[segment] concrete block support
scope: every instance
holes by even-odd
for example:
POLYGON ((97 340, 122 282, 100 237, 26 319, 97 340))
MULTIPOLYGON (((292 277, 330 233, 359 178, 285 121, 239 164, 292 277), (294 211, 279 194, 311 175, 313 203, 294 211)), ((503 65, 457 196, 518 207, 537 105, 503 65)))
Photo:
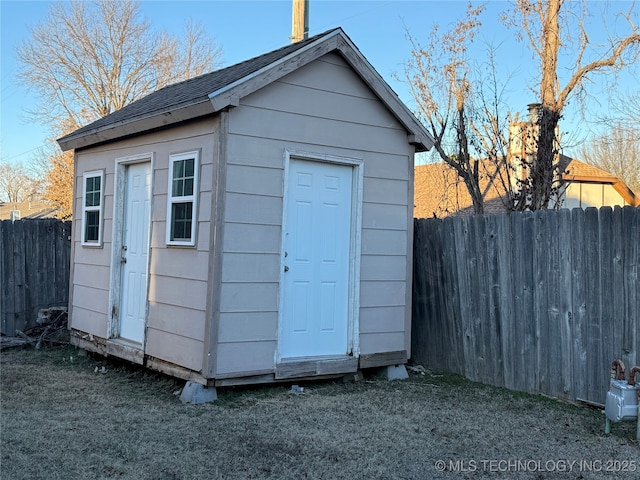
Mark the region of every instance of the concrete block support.
POLYGON ((187 381, 180 396, 180 399, 183 404, 201 404, 211 402, 217 400, 217 392, 215 387, 205 387, 204 385, 191 381, 187 381))
POLYGON ((386 373, 388 381, 397 380, 401 380, 408 379, 408 374, 404 364, 398 365, 391 365, 386 367, 386 373))

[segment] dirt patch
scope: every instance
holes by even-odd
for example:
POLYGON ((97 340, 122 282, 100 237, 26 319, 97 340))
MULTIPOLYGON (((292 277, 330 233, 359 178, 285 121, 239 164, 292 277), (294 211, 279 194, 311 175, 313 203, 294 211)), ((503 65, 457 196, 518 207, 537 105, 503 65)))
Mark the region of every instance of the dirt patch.
POLYGON ((73 347, 41 350, 9 350, 1 352, 1 477, 10 479, 243 479, 358 478, 401 479, 475 479, 479 478, 556 479, 640 478, 640 453, 633 422, 614 424, 612 434, 604 436, 604 415, 598 410, 469 382, 458 376, 427 371, 425 375, 412 374, 408 380, 389 382, 371 376, 358 383, 325 382, 304 384, 304 393, 291 393, 290 385, 236 389, 219 389, 217 403, 197 406, 180 404, 178 394, 184 383, 125 363, 80 355, 73 347))

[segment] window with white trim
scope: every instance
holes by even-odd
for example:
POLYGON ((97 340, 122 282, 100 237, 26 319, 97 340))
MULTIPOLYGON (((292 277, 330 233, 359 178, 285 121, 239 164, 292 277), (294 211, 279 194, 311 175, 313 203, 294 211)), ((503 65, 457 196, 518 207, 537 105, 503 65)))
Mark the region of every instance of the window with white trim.
POLYGON ((95 246, 102 246, 103 217, 103 203, 104 175, 104 171, 93 171, 83 173, 83 189, 82 212, 82 245, 95 246))
POLYGON ((184 245, 191 246, 195 245, 198 183, 199 157, 199 152, 189 152, 169 156, 169 176, 168 193, 166 243, 170 245, 184 245))

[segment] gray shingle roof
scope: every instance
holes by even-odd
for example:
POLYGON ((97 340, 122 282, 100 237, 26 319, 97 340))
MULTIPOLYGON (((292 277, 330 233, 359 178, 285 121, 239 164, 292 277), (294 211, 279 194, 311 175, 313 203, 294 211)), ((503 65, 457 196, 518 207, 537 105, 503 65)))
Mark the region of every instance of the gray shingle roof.
POLYGON ((340 29, 336 28, 293 44, 278 49, 231 66, 164 87, 138 100, 59 139, 60 143, 69 138, 81 136, 86 133, 102 129, 118 123, 132 121, 177 108, 207 101, 210 94, 219 90, 291 54, 322 37, 340 29))

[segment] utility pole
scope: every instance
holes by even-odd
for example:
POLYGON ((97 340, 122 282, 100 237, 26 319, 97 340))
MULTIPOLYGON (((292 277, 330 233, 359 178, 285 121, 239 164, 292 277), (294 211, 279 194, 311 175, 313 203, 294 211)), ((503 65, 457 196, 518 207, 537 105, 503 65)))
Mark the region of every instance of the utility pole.
POLYGON ((292 7, 292 34, 291 39, 292 43, 296 43, 300 41, 308 38, 309 28, 309 0, 293 0, 292 7))

